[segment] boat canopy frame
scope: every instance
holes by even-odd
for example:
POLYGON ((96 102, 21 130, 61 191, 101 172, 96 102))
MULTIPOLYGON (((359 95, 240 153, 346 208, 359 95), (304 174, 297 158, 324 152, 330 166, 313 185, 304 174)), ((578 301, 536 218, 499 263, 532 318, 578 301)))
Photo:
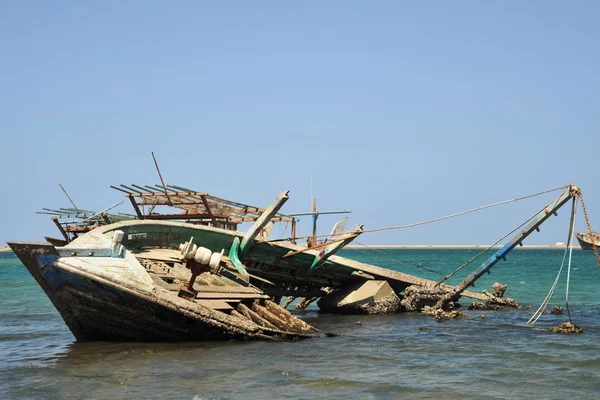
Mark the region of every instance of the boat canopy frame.
MULTIPOLYGON (((246 222, 254 222, 265 212, 265 208, 258 207, 221 198, 205 192, 200 192, 179 186, 173 185, 122 185, 109 187, 123 192, 132 204, 138 219, 145 220, 183 220, 192 223, 212 226, 232 230, 237 230, 237 225, 246 222), (157 213, 153 211, 159 206, 168 206, 182 211, 179 213, 157 213)), ((271 218, 270 222, 290 222, 294 225, 296 221, 294 217, 278 213, 271 218)))

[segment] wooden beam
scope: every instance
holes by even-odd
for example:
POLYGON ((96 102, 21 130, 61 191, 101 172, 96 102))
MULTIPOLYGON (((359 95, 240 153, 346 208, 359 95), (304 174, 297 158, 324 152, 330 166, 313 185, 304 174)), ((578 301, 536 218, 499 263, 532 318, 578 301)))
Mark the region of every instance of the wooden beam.
POLYGON ((107 224, 111 224, 112 222, 109 217, 106 213, 102 213, 101 216, 101 217, 104 221, 107 224))
POLYGON ((70 239, 68 235, 58 220, 58 217, 54 216, 51 217, 51 218, 63 236, 67 242, 70 242, 70 239))
POLYGON ((319 249, 324 248, 334 243, 341 242, 347 239, 345 238, 341 238, 343 239, 338 239, 328 242, 324 242, 314 246, 310 247, 304 248, 300 250, 292 252, 286 254, 281 257, 282 259, 285 258, 293 256, 297 254, 303 253, 309 250, 315 250, 319 249))
POLYGON ((338 240, 330 242, 329 241, 329 245, 324 248, 315 259, 312 264, 310 268, 314 269, 318 268, 325 263, 328 258, 334 255, 342 248, 352 241, 363 232, 363 228, 361 224, 356 231, 348 232, 340 236, 338 240))
MULTIPOLYGON (((252 222, 256 221, 259 217, 239 217, 237 218, 231 218, 230 221, 233 222, 237 223, 248 222, 252 222)), ((274 222, 292 222, 295 220, 291 217, 274 217, 269 221, 274 222)))
POLYGON ((165 188, 165 194, 170 204, 171 201, 167 190, 165 184, 160 170, 155 156, 154 153, 155 152, 152 152, 152 156, 158 173, 160 179, 162 184, 163 188, 165 188))
POLYGON ((134 197, 132 194, 127 195, 127 196, 131 202, 134 209, 139 219, 142 220, 144 219, 144 214, 142 214, 134 197))
POLYGON ((140 203, 137 204, 142 205, 167 205, 179 208, 181 208, 176 206, 199 206, 202 204, 200 201, 194 202, 188 202, 182 201, 178 202, 176 201, 172 201, 168 204, 155 201, 155 199, 143 198, 142 198, 140 203))
POLYGON ((254 223, 245 234, 241 242, 239 252, 242 257, 249 249, 260 232, 272 219, 283 205, 289 198, 288 194, 290 190, 285 190, 279 194, 275 201, 268 206, 265 211, 254 223))
MULTIPOLYGON (((174 197, 195 196, 204 196, 208 195, 208 193, 196 192, 169 192, 170 197, 176 196, 174 197)), ((147 193, 133 193, 132 196, 139 197, 151 197, 162 196, 166 197, 166 194, 163 192, 149 192, 147 193)))
POLYGON ((204 219, 211 220, 212 222, 212 218, 224 219, 224 223, 230 219, 226 216, 220 215, 214 215, 203 213, 181 213, 177 214, 156 214, 144 215, 144 219, 153 220, 162 220, 185 219, 204 219))
POLYGON ((214 216, 213 215, 211 208, 206 197, 206 195, 202 195, 201 198, 204 205, 207 213, 211 215, 211 218, 214 225, 216 226, 217 222, 214 216))

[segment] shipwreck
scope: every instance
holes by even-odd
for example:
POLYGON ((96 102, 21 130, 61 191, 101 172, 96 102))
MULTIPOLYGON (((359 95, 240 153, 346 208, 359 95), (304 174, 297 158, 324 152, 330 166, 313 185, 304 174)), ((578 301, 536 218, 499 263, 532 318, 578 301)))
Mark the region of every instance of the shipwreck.
POLYGON ((214 340, 230 338, 270 339, 318 337, 318 330, 301 320, 286 309, 292 301, 299 299, 296 308, 304 308, 314 301, 324 313, 375 314, 418 311, 439 312, 456 309, 458 300, 463 296, 498 306, 515 306, 516 302, 503 298, 505 287, 495 287, 493 292, 476 293, 468 290, 478 280, 567 202, 573 199, 573 209, 582 192, 574 185, 564 186, 562 194, 520 227, 514 236, 458 285, 454 286, 404 273, 356 261, 336 255, 342 248, 367 231, 360 225, 344 232, 345 223, 338 223, 322 242, 316 234, 316 216, 313 208, 313 234, 302 244, 296 234, 296 216, 279 213, 290 192, 284 191, 266 208, 255 207, 181 187, 163 184, 159 185, 120 185, 111 187, 124 193, 136 214, 109 214, 111 208, 98 212, 73 208, 45 209, 41 212, 51 215, 63 238, 46 237, 46 242, 9 242, 10 246, 46 293, 78 340, 139 340, 143 341, 214 340), (267 233, 276 222, 291 223, 291 237, 272 240, 267 233), (241 223, 252 223, 246 233, 237 230, 241 223))

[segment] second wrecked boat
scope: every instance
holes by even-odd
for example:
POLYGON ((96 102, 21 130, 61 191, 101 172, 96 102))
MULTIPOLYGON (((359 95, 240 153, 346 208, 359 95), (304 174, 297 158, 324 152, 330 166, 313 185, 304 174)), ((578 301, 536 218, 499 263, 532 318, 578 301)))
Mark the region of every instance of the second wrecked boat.
POLYGON ((582 250, 594 250, 594 246, 596 249, 600 248, 600 232, 579 232, 575 234, 582 250))

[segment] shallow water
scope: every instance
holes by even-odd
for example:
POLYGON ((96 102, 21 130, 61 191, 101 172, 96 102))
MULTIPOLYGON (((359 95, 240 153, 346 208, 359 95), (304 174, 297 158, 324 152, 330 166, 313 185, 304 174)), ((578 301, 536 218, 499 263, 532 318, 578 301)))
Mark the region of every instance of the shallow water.
MULTIPOLYGON (((499 399, 510 398, 597 398, 600 388, 600 300, 596 297, 600 271, 591 252, 578 250, 573 253, 569 302, 573 321, 585 330, 582 335, 568 336, 551 333, 548 329, 567 320, 567 315, 544 315, 534 328, 525 324, 547 293, 560 267, 563 252, 559 250, 526 250, 518 249, 482 279, 475 290, 488 289, 495 280, 508 284, 507 296, 513 297, 524 306, 518 310, 465 312, 468 318, 441 322, 419 315, 361 316, 320 315, 314 306, 300 314, 323 331, 341 333, 346 336, 294 342, 235 342, 168 344, 104 343, 77 343, 47 298, 12 253, 0 253, 0 397, 19 398, 128 398, 228 399, 397 398, 499 399)), ((445 274, 469 259, 477 250, 420 249, 416 250, 345 250, 342 255, 434 279, 443 276, 417 268, 415 264, 445 274)), ((551 305, 564 305, 566 268, 551 305)))

